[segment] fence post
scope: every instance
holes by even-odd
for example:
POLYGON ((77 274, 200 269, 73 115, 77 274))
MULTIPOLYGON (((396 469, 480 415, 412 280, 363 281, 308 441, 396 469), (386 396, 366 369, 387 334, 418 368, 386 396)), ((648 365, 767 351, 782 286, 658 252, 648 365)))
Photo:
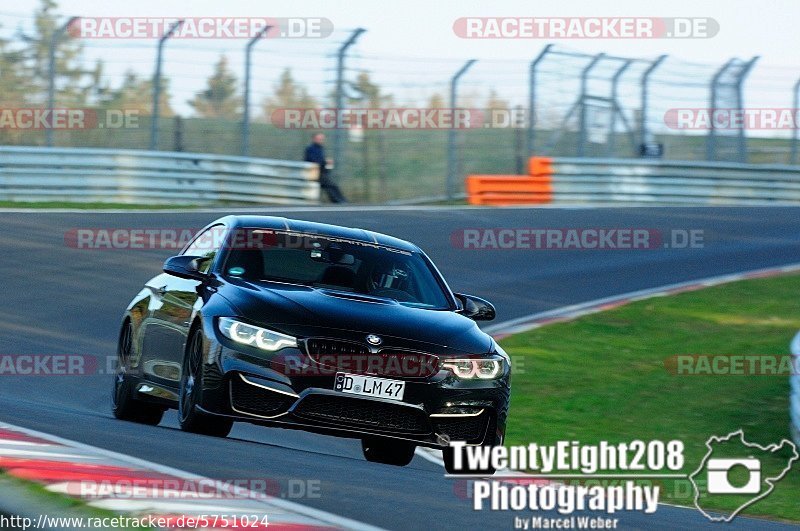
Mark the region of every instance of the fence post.
POLYGON ((249 112, 250 106, 250 92, 251 70, 251 54, 253 46, 273 27, 268 24, 258 32, 253 38, 248 41, 245 51, 245 66, 244 89, 242 124, 242 147, 241 152, 242 156, 249 156, 250 134, 250 116, 249 112))
POLYGON ((615 73, 612 78, 611 94, 612 106, 612 113, 609 125, 609 140, 607 144, 607 157, 613 157, 615 148, 615 131, 617 112, 622 112, 618 104, 618 83, 620 78, 633 62, 633 59, 627 59, 619 69, 615 73))
POLYGON ((584 69, 581 74, 581 84, 579 100, 580 104, 579 113, 579 132, 577 150, 577 156, 580 157, 584 156, 584 152, 587 135, 586 126, 587 117, 586 98, 586 94, 589 74, 596 64, 606 56, 603 52, 594 57, 584 69))
POLYGON ((647 122, 647 116, 649 108, 649 85, 651 76, 656 69, 667 59, 668 55, 660 55, 644 72, 641 81, 641 97, 640 126, 640 146, 649 141, 649 134, 647 122))
MULTIPOLYGON (((348 39, 339 49, 337 55, 337 63, 335 93, 335 113, 341 113, 344 106, 344 62, 348 48, 353 45, 360 35, 366 31, 364 28, 356 28, 348 39)), ((340 177, 344 162, 345 156, 343 144, 344 139, 341 128, 337 127, 333 131, 334 140, 333 145, 334 175, 337 180, 340 177)))
POLYGON ((157 49, 156 65, 153 83, 153 98, 151 122, 150 150, 156 150, 158 145, 160 106, 161 80, 161 75, 163 52, 163 48, 166 40, 170 38, 179 27, 183 24, 184 20, 182 19, 172 24, 170 28, 165 35, 160 38, 157 49))
MULTIPOLYGON (((790 158, 789 164, 797 165, 798 143, 798 128, 800 124, 794 122, 794 126, 792 129, 792 138, 790 158)), ((800 105, 800 79, 798 79, 793 88, 793 108, 792 110, 795 116, 800 105)))
POLYGON ((524 109, 522 105, 517 105, 515 108, 515 123, 511 125, 514 129, 514 141, 515 145, 514 149, 516 165, 516 174, 521 175, 526 173, 525 168, 524 141, 524 109))
POLYGON ((538 66, 550 51, 554 44, 547 44, 536 58, 531 62, 530 67, 529 92, 528 119, 528 152, 529 156, 533 156, 535 147, 535 131, 536 109, 536 71, 538 66))
MULTIPOLYGON (((458 170, 457 139, 457 133, 454 125, 451 125, 448 134, 448 170, 446 182, 446 194, 448 199, 453 199, 455 196, 455 183, 457 178, 458 170)), ((477 60, 471 59, 466 62, 455 74, 451 79, 450 86, 450 107, 452 113, 457 107, 457 85, 459 80, 477 60)))
MULTIPOLYGON (((743 97, 743 82, 748 75, 759 58, 759 56, 755 56, 744 65, 736 81, 737 105, 737 109, 743 110, 744 106, 743 97)), ((743 125, 738 132, 738 154, 739 162, 745 163, 748 161, 748 157, 746 133, 746 127, 743 125)))
MULTIPOLYGON (((48 108, 51 112, 55 105, 55 93, 56 59, 55 55, 57 46, 69 26, 80 17, 70 17, 64 24, 56 29, 51 36, 49 44, 48 53, 48 108)), ((45 129, 46 147, 53 147, 53 128, 49 127, 45 129)))
MULTIPOLYGON (((714 75, 711 82, 710 101, 708 112, 713 116, 713 113, 716 107, 717 85, 721 76, 735 63, 735 58, 732 58, 723 65, 714 75)), ((707 136, 706 149, 706 159, 710 161, 716 160, 716 132, 713 119, 711 119, 710 122, 709 132, 707 136)))
POLYGON ((173 150, 177 152, 184 152, 184 140, 183 121, 181 115, 175 115, 174 120, 174 143, 173 150))

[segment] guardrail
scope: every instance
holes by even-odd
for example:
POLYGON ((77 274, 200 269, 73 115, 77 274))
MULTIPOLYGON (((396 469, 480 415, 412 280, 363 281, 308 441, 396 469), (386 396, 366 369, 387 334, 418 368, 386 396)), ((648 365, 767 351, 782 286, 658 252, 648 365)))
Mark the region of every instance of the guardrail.
POLYGON ((578 202, 586 201, 601 202, 673 203, 684 204, 733 204, 800 203, 800 167, 750 164, 622 159, 554 158, 552 162, 554 197, 555 201, 578 202))
POLYGON ((534 198, 530 193, 531 188, 546 182, 550 183, 552 203, 626 203, 704 205, 756 205, 782 203, 800 203, 800 167, 792 166, 727 163, 628 159, 561 158, 533 157, 529 165, 529 176, 471 176, 467 178, 467 191, 472 204, 515 204, 541 202, 542 194, 534 198))
POLYGON ((793 370, 790 380, 791 387, 790 402, 790 412, 792 437, 796 444, 800 446, 800 374, 797 373, 797 368, 800 367, 800 331, 791 342, 791 351, 794 357, 793 370))
POLYGON ((0 147, 0 200, 26 202, 49 202, 53 201, 80 202, 207 205, 227 202, 259 204, 317 204, 320 199, 318 167, 312 163, 279 160, 186 153, 124 150, 70 148, 0 147))

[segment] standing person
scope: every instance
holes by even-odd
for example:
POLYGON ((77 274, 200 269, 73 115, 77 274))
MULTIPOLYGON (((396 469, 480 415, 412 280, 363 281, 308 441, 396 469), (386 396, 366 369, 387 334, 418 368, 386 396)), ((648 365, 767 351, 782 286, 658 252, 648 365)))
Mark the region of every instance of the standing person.
POLYGON ((312 143, 306 148, 304 161, 318 164, 320 169, 319 178, 320 184, 322 188, 327 194, 331 202, 336 203, 345 203, 347 202, 341 191, 335 182, 330 177, 330 168, 333 162, 332 159, 326 159, 324 149, 325 135, 321 133, 317 133, 312 136, 312 143))

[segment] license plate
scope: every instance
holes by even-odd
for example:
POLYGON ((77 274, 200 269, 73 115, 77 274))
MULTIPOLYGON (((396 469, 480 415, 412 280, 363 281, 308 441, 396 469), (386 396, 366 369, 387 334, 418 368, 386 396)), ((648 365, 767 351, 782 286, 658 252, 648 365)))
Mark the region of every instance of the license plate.
POLYGON ((375 377, 342 373, 337 373, 334 388, 334 390, 350 394, 383 398, 402 401, 405 389, 405 382, 375 377))

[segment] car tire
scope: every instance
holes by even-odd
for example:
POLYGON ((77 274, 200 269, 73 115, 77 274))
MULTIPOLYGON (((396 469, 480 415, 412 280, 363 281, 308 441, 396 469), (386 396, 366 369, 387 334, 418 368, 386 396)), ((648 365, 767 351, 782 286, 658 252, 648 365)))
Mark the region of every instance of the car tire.
POLYGON ((397 466, 406 466, 412 461, 415 453, 416 445, 410 443, 377 438, 364 438, 362 441, 362 449, 364 457, 367 461, 397 466))
POLYGON ((165 408, 150 404, 137 399, 133 395, 133 391, 127 369, 132 347, 132 337, 133 331, 130 323, 126 322, 121 331, 118 343, 117 366, 114 376, 114 386, 112 396, 112 412, 117 419, 155 426, 161 422, 165 408))
POLYGON ((233 420, 227 418, 212 416, 197 410, 196 406, 200 403, 200 393, 202 389, 202 371, 203 337, 201 328, 196 328, 190 335, 184 360, 180 383, 178 412, 180 428, 187 432, 217 437, 227 437, 233 426, 233 420))

